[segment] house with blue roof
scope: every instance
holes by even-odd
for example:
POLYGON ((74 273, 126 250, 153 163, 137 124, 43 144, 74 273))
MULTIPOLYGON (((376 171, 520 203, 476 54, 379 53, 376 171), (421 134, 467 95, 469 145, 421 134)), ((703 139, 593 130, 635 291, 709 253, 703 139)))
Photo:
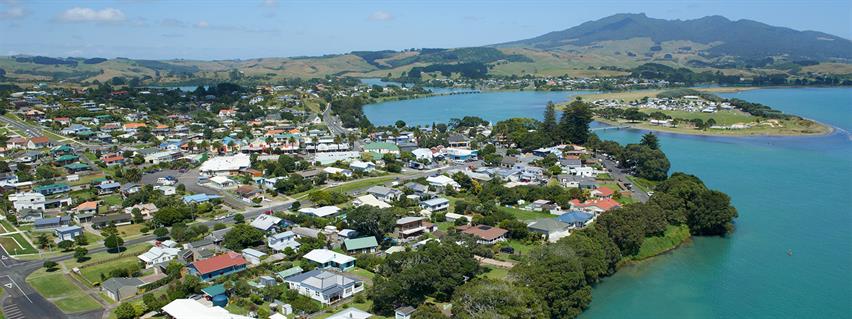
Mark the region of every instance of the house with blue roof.
POLYGON ((56 241, 59 242, 67 240, 73 241, 76 237, 83 235, 83 231, 82 227, 75 225, 71 225, 69 226, 64 226, 54 229, 56 237, 56 241))
POLYGON ((595 215, 592 213, 580 211, 571 211, 558 216, 557 220, 570 225, 575 228, 581 228, 587 226, 594 219, 595 215))
POLYGON ((179 139, 168 139, 159 144, 159 148, 163 150, 178 151, 182 149, 180 148, 183 143, 183 141, 179 139))
POLYGON ((55 217, 39 219, 34 221, 34 225, 35 229, 52 229, 57 228, 71 224, 72 216, 62 216, 60 217, 55 217))
POLYGON ((203 194, 198 194, 188 195, 184 196, 183 199, 184 203, 190 204, 195 203, 201 203, 209 201, 215 199, 221 198, 221 196, 217 195, 213 195, 207 194, 201 193, 203 194))

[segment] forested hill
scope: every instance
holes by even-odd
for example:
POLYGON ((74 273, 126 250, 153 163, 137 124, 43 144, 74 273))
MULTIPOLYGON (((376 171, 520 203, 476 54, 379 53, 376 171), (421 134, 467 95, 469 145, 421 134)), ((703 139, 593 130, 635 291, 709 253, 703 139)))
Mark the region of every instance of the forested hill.
POLYGON ((565 30, 552 32, 533 38, 495 45, 499 47, 526 47, 547 50, 553 50, 575 46, 586 46, 607 41, 615 41, 639 38, 649 38, 656 43, 671 41, 688 41, 711 46, 705 50, 708 54, 758 59, 770 56, 787 56, 798 59, 811 59, 823 61, 833 59, 852 60, 852 41, 836 36, 816 31, 799 31, 788 28, 773 26, 746 19, 733 21, 721 16, 709 16, 692 20, 668 20, 651 18, 643 14, 617 14, 601 19, 587 22, 565 30))

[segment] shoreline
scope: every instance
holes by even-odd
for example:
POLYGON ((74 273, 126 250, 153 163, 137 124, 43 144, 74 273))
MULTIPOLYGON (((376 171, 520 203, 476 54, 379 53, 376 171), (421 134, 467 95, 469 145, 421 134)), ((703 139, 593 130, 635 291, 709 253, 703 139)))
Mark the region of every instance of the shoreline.
POLYGON ((825 129, 825 132, 807 133, 794 132, 773 134, 771 133, 763 133, 759 132, 751 134, 745 130, 704 130, 682 129, 668 129, 664 127, 650 125, 643 123, 632 123, 610 120, 595 116, 592 120, 610 126, 628 126, 624 129, 633 129, 691 136, 729 137, 735 138, 746 137, 818 137, 827 136, 835 133, 837 129, 834 127, 811 119, 803 118, 802 119, 808 120, 825 129), (732 132, 729 134, 725 133, 732 132))

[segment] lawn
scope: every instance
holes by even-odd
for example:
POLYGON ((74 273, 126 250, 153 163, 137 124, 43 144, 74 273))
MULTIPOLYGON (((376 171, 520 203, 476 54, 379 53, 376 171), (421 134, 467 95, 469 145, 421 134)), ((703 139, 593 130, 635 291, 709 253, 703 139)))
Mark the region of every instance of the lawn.
POLYGON ((77 313, 100 309, 101 305, 89 295, 72 283, 69 278, 60 272, 48 273, 41 269, 32 274, 27 278, 27 282, 37 291, 43 296, 50 299, 59 309, 66 313, 77 313))
POLYGON ((121 205, 123 202, 122 196, 115 194, 112 195, 106 196, 102 198, 102 199, 104 206, 112 206, 121 205))
POLYGON ((58 271, 57 272, 40 274, 36 273, 28 278, 27 282, 43 296, 46 298, 52 298, 67 297, 71 296, 77 292, 83 292, 62 273, 58 271))
POLYGON ((39 251, 31 245, 25 239, 22 234, 18 233, 14 234, 0 237, 0 242, 9 254, 13 255, 22 254, 35 254, 39 251), (17 244, 14 242, 17 241, 17 244))
POLYGON ((128 247, 124 252, 118 254, 106 252, 101 252, 88 255, 91 258, 79 264, 75 259, 68 260, 63 262, 64 265, 69 268, 78 267, 82 268, 87 265, 91 265, 104 260, 117 259, 115 260, 122 259, 133 257, 133 258, 147 251, 152 246, 149 244, 142 244, 128 247))
POLYGON ((3 219, 5 220, 0 220, 0 223, 5 231, 3 232, 11 232, 15 230, 15 227, 10 223, 7 220, 3 219))
POLYGON ((109 262, 80 269, 82 277, 86 279, 88 282, 93 284, 101 281, 101 274, 107 275, 111 271, 115 269, 128 268, 140 263, 138 257, 134 256, 129 256, 127 257, 115 260, 109 262))
POLYGON ((396 179, 399 175, 393 174, 395 175, 389 175, 362 179, 350 182, 336 186, 325 189, 327 191, 334 191, 344 193, 368 187, 385 183, 396 179))
POLYGON ((633 260, 643 260, 666 252, 678 247, 682 243, 690 238, 689 228, 685 225, 676 226, 668 225, 663 237, 647 237, 643 241, 638 254, 629 258, 633 260))
POLYGON ((505 280, 508 275, 509 271, 509 270, 504 268, 485 266, 487 267, 483 267, 488 270, 484 275, 485 278, 501 280, 505 280))
POLYGON ((357 267, 347 271, 353 274, 368 278, 371 282, 375 276, 375 274, 367 270, 362 268, 357 267))
POLYGON ((82 295, 80 297, 68 298, 64 298, 53 302, 61 310, 66 313, 77 313, 86 312, 102 308, 100 304, 94 299, 88 295, 82 295))
POLYGON ((117 226, 117 229, 120 235, 121 233, 122 237, 131 237, 136 236, 141 234, 141 228, 145 227, 145 224, 130 224, 128 225, 117 226))
POLYGON ((524 221, 533 220, 543 218, 554 218, 557 216, 547 213, 538 212, 534 211, 530 211, 514 208, 502 206, 498 206, 498 210, 510 213, 519 220, 524 221))

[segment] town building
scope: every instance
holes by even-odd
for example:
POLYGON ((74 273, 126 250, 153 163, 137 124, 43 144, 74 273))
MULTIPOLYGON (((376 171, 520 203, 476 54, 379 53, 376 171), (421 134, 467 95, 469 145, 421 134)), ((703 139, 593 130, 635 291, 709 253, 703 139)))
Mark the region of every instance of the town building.
POLYGON ((320 302, 325 305, 332 304, 342 299, 350 297, 364 290, 364 286, 363 281, 346 275, 332 272, 321 269, 317 269, 303 273, 291 276, 285 280, 291 290, 296 290, 302 295, 307 296, 320 302))

